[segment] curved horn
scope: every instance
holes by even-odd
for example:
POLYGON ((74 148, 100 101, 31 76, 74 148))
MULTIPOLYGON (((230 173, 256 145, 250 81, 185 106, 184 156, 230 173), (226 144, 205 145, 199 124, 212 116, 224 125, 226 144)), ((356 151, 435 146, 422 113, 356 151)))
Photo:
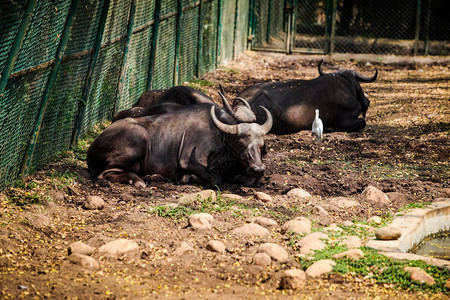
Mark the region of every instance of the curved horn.
POLYGON ((226 124, 222 122, 219 120, 218 119, 215 114, 215 108, 214 104, 211 108, 210 112, 211 118, 214 124, 217 128, 225 133, 233 135, 237 135, 239 131, 238 125, 232 125, 226 124))
POLYGON ((260 106, 265 112, 267 117, 266 122, 262 125, 261 126, 262 131, 266 134, 271 130, 273 123, 273 119, 271 113, 265 107, 261 106, 260 106))
POLYGON ((218 93, 222 99, 223 105, 229 114, 233 116, 234 118, 234 114, 232 109, 228 101, 223 93, 223 89, 222 89, 221 85, 219 85, 221 90, 218 91, 218 93))
POLYGON ((378 70, 376 68, 375 70, 375 74, 371 77, 367 77, 362 75, 355 71, 354 70, 354 75, 357 80, 361 82, 365 82, 367 83, 374 82, 376 79, 378 74, 378 70))
POLYGON ((320 76, 326 75, 326 73, 325 73, 321 70, 321 66, 323 62, 323 60, 322 58, 318 65, 318 71, 320 76))
POLYGON ((251 110, 252 109, 250 105, 247 100, 246 100, 243 98, 239 97, 235 97, 235 99, 241 101, 245 106, 251 110))

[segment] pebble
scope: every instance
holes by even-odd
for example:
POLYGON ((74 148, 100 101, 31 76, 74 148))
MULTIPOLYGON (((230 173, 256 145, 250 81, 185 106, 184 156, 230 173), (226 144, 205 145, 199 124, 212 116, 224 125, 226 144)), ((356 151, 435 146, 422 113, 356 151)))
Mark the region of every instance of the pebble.
POLYGON ((325 216, 328 216, 329 214, 327 210, 325 209, 320 205, 315 205, 315 210, 316 210, 318 214, 325 216))
POLYGON ((350 249, 354 248, 358 248, 362 246, 362 240, 357 236, 350 236, 346 238, 341 242, 346 246, 346 247, 350 249))
POLYGON ((73 253, 68 257, 69 261, 86 269, 91 270, 98 270, 100 267, 98 262, 93 258, 89 256, 77 253, 73 253))
POLYGON ((284 224, 283 225, 281 229, 284 234, 291 232, 298 234, 305 233, 310 233, 311 231, 311 223, 310 221, 306 219, 307 220, 292 220, 288 221, 284 224))
POLYGON ((101 197, 97 196, 93 196, 89 195, 91 196, 87 196, 84 203, 83 204, 83 208, 87 210, 95 210, 104 208, 105 204, 104 200, 101 197))
POLYGON ((201 213, 197 214, 189 215, 188 219, 188 223, 191 228, 196 229, 205 229, 207 230, 212 229, 212 225, 210 224, 214 219, 215 218, 211 215, 206 213, 201 213))
POLYGON ((309 267, 306 269, 305 273, 310 277, 319 277, 323 275, 332 271, 333 267, 336 263, 332 260, 328 259, 323 259, 325 260, 320 260, 314 263, 309 267))
POLYGON ((262 237, 270 234, 270 232, 265 228, 260 225, 253 223, 248 223, 236 228, 231 231, 232 234, 237 234, 251 236, 255 236, 262 237))
POLYGON ((255 199, 258 200, 259 200, 266 203, 268 202, 272 202, 273 200, 273 198, 269 195, 263 192, 255 192, 254 195, 255 199))
POLYGON ((357 260, 365 256, 362 250, 358 249, 350 249, 350 250, 339 253, 332 256, 333 259, 345 258, 349 258, 355 260, 357 260))
POLYGON ((388 227, 383 227, 376 230, 375 233, 376 238, 380 240, 397 240, 401 235, 401 230, 395 227, 391 227, 387 226, 388 227))
POLYGON ((131 252, 135 251, 139 249, 139 247, 135 241, 126 239, 119 239, 110 242, 104 245, 99 248, 99 254, 104 255, 114 256, 118 256, 131 252))
POLYGON ((70 255, 74 253, 86 255, 90 255, 94 252, 94 248, 80 241, 78 241, 69 245, 68 250, 68 254, 70 255))
POLYGON ((286 289, 293 290, 303 288, 306 282, 306 274, 303 270, 297 269, 292 269, 284 271, 280 283, 280 288, 282 289, 286 289))
POLYGON ((252 260, 255 265, 264 266, 268 266, 271 264, 272 260, 270 256, 266 253, 262 252, 258 253, 257 253, 253 256, 253 260, 252 260))
POLYGON ((368 219, 368 223, 374 223, 378 225, 381 225, 382 221, 381 217, 377 216, 374 216, 368 219))
POLYGON ((278 225, 278 224, 275 220, 268 218, 260 216, 258 217, 249 218, 247 221, 249 223, 255 223, 267 228, 273 227, 278 225))
POLYGON ((300 199, 311 197, 311 194, 304 190, 300 188, 293 188, 295 189, 291 189, 287 194, 288 198, 289 197, 300 199))
POLYGON ((285 249, 277 244, 273 243, 267 243, 260 245, 257 249, 258 254, 259 253, 264 253, 268 254, 271 258, 281 263, 285 262, 289 259, 289 255, 285 249))
POLYGON ((324 248, 325 248, 326 244, 321 240, 324 239, 328 239, 328 235, 324 233, 320 232, 315 232, 309 234, 296 243, 296 246, 300 248, 299 252, 301 253, 299 254, 308 254, 312 252, 312 250, 320 250, 324 248))
POLYGON ((221 241, 215 240, 210 240, 207 245, 206 248, 208 250, 214 252, 220 253, 224 253, 226 249, 226 248, 225 244, 221 241))
POLYGON ((410 276, 411 280, 418 281, 422 283, 427 283, 425 284, 431 285, 435 284, 435 281, 433 277, 420 268, 418 267, 405 267, 404 270, 405 271, 410 273, 410 276))
POLYGON ((329 199, 330 204, 334 205, 341 209, 346 209, 360 206, 361 205, 358 201, 344 197, 336 197, 329 199))
POLYGON ((176 256, 180 256, 189 251, 194 251, 194 248, 188 243, 184 241, 181 244, 173 253, 176 256))
POLYGON ((389 205, 390 201, 389 197, 383 192, 377 188, 373 186, 367 186, 362 193, 362 197, 367 201, 373 203, 385 205, 389 205))

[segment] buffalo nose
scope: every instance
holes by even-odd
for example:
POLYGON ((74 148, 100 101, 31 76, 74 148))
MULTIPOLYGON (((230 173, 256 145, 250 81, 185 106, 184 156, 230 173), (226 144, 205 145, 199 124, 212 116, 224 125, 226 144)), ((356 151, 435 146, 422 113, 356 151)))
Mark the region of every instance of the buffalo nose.
POLYGON ((256 175, 260 175, 261 174, 265 171, 266 167, 263 165, 259 165, 261 166, 254 166, 250 167, 250 172, 256 175))

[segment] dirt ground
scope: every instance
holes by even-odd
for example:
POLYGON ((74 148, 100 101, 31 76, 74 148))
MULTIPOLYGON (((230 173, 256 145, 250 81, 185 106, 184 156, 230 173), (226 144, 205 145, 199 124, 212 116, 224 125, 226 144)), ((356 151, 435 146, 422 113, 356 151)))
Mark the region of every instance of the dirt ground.
MULTIPOLYGON (((427 295, 417 292, 401 290, 389 284, 378 284, 356 276, 326 275, 318 279, 308 279, 305 289, 293 291, 278 289, 282 270, 302 267, 295 259, 283 264, 274 263, 266 268, 252 264, 251 259, 257 245, 268 241, 283 245, 293 257, 295 252, 279 229, 273 229, 269 238, 243 238, 232 236, 230 230, 245 223, 246 218, 256 215, 268 216, 280 223, 301 216, 309 218, 315 227, 348 221, 363 221, 374 215, 385 217, 392 215, 409 203, 431 202, 441 197, 449 197, 442 190, 450 187, 449 157, 450 151, 450 70, 447 64, 416 65, 412 63, 385 64, 347 59, 326 64, 325 69, 332 67, 349 68, 370 76, 377 67, 380 74, 376 82, 360 84, 371 100, 364 130, 354 133, 326 133, 322 142, 316 142, 309 130, 281 137, 269 134, 266 139, 268 153, 264 158, 267 169, 263 179, 257 186, 251 188, 228 184, 219 187, 221 194, 239 194, 239 209, 213 210, 214 228, 208 231, 195 231, 187 226, 187 217, 171 218, 157 214, 163 205, 177 201, 181 195, 200 191, 203 187, 191 185, 180 186, 167 182, 149 182, 147 188, 141 189, 126 185, 94 186, 90 181, 83 155, 68 151, 57 160, 26 179, 22 185, 7 189, 0 194, 0 297, 6 299, 29 298, 81 299, 92 298, 170 298, 241 299, 294 297, 316 299, 383 298, 419 299, 429 297, 446 298, 442 295, 427 295), (100 270, 90 271, 68 261, 68 245, 79 240, 97 248, 117 238, 132 239, 138 243, 140 251, 117 258, 103 257, 96 253, 92 255, 100 264, 100 270), (394 197, 389 206, 364 202, 360 194, 370 184, 394 197), (357 199, 362 206, 345 210, 330 206, 328 199, 339 196, 357 199), (81 207, 87 195, 101 196, 107 203, 102 210, 86 210, 81 207), (223 240, 228 249, 223 255, 209 251, 205 247, 210 239, 223 240), (302 188, 314 196, 304 200, 293 200, 285 194, 293 188, 302 188), (180 256, 172 254, 184 242, 190 243, 194 249, 180 256), (270 202, 257 201, 253 195, 258 191, 271 195, 274 200, 270 202), (314 208, 319 204, 328 210, 327 216, 314 208)), ((259 82, 298 78, 311 79, 317 77, 317 63, 322 57, 256 53, 251 52, 202 78, 214 84, 209 86, 196 85, 217 100, 218 83, 222 84, 229 98, 247 86, 259 82)), ((87 149, 88 144, 81 144, 80 149, 87 149)))

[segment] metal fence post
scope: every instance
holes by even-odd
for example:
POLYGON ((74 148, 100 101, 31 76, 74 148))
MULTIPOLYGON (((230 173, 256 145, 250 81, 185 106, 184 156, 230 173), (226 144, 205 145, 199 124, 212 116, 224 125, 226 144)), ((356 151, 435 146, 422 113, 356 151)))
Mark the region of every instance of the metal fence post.
POLYGON ((3 96, 3 94, 7 86, 8 81, 18 56, 25 36, 36 4, 36 0, 29 0, 15 38, 10 51, 3 70, 0 76, 0 100, 3 96))
POLYGON ((222 0, 218 0, 217 26, 217 30, 216 35, 217 33, 216 46, 216 58, 215 67, 216 69, 219 64, 220 57, 221 37, 221 12, 222 0))
POLYGON ((336 27, 336 23, 337 5, 337 0, 333 0, 332 3, 332 7, 331 26, 330 39, 329 54, 334 53, 335 47, 335 41, 336 27))
POLYGON ((154 19, 154 24, 152 35, 152 39, 150 53, 149 63, 149 67, 147 83, 147 90, 151 90, 152 88, 153 81, 154 63, 155 59, 158 34, 159 26, 160 22, 161 2, 163 0, 156 0, 153 21, 154 19))
POLYGON ((95 42, 92 56, 89 63, 88 72, 86 77, 82 96, 81 100, 79 104, 77 115, 71 140, 71 148, 75 145, 79 137, 80 132, 83 119, 91 88, 93 75, 96 64, 101 47, 101 43, 104 31, 110 3, 110 0, 105 0, 103 4, 102 11, 100 18, 99 23, 97 30, 95 42))
POLYGON ((237 33, 238 13, 239 0, 236 0, 235 3, 235 13, 234 24, 233 41, 233 52, 232 56, 234 60, 236 56, 236 51, 237 33))
POLYGON ((136 0, 132 0, 131 3, 129 18, 127 28, 127 34, 123 54, 122 62, 118 84, 116 99, 113 109, 113 117, 118 111, 121 98, 123 91, 123 81, 125 76, 126 70, 126 66, 129 48, 131 38, 132 34, 135 16, 136 6, 136 0))
POLYGON ((173 85, 176 85, 175 86, 179 84, 179 65, 180 45, 181 25, 182 17, 182 13, 183 9, 181 0, 177 0, 178 9, 176 27, 175 49, 174 66, 173 85))
POLYGON ((419 42, 420 32, 421 11, 421 0, 417 0, 416 22, 415 25, 416 25, 415 30, 415 34, 414 51, 414 55, 415 57, 418 53, 419 42))
POLYGON ((23 177, 29 166, 39 134, 41 128, 45 113, 52 91, 55 82, 61 65, 62 60, 75 17, 77 7, 79 0, 72 0, 66 21, 55 56, 55 60, 45 89, 43 95, 31 138, 30 138, 23 160, 20 171, 20 175, 23 177))

